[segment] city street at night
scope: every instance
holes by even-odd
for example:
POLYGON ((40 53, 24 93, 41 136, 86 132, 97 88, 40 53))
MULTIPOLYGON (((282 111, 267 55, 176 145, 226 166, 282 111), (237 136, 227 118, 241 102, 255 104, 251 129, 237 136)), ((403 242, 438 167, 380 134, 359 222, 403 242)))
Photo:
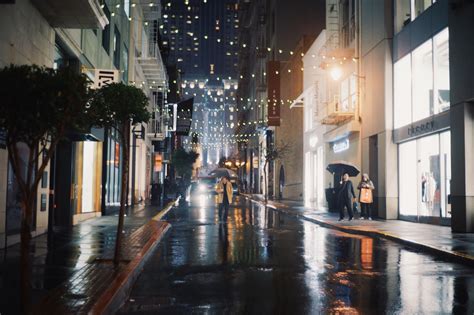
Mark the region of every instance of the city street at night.
POLYGON ((469 314, 474 310, 474 303, 466 293, 474 289, 474 270, 470 267, 444 262, 389 241, 358 236, 332 230, 278 212, 240 198, 231 206, 227 224, 219 221, 214 198, 203 195, 194 195, 190 202, 172 210, 166 218, 172 225, 172 230, 150 258, 132 290, 127 302, 119 314, 181 314, 185 313, 212 314, 447 314, 469 314))
POLYGON ((474 0, 0 0, 0 315, 139 314, 386 314, 391 315, 474 314, 474 0))

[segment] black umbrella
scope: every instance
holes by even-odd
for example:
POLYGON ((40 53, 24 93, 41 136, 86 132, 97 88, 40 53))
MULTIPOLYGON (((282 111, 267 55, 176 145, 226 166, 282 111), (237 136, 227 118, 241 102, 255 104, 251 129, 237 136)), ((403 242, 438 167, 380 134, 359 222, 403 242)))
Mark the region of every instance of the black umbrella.
POLYGON ((348 162, 344 161, 335 161, 327 165, 329 166, 326 168, 329 172, 334 173, 338 173, 342 174, 346 173, 350 176, 352 177, 357 176, 360 172, 360 170, 354 165, 348 162))

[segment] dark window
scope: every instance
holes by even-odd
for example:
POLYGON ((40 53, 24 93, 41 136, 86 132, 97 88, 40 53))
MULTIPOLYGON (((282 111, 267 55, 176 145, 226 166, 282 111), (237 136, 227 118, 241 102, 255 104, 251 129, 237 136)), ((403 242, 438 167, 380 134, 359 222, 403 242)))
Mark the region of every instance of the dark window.
MULTIPOLYGON (((110 23, 106 25, 102 32, 102 45, 105 50, 109 55, 110 51, 110 23)), ((110 21, 111 17, 110 12, 107 7, 108 6, 104 6, 104 12, 108 20, 110 21)))
POLYGON ((118 69, 120 68, 120 52, 121 40, 119 31, 116 26, 114 30, 113 54, 113 58, 115 67, 118 69))

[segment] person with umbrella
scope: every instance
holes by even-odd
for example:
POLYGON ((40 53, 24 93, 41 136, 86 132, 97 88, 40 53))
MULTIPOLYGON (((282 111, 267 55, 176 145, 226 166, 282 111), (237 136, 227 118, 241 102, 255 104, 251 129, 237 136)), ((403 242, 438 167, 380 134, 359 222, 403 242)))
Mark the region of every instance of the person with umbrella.
POLYGON ((233 190, 232 184, 227 176, 223 176, 218 184, 217 183, 216 191, 218 195, 219 213, 219 217, 222 221, 227 222, 227 219, 230 202, 232 204, 233 190))
POLYGON ((356 196, 354 192, 354 188, 352 183, 349 179, 349 174, 345 172, 343 176, 343 180, 341 183, 341 187, 338 194, 338 200, 339 204, 340 216, 339 221, 344 220, 344 208, 346 206, 349 217, 350 222, 353 218, 352 204, 356 196))

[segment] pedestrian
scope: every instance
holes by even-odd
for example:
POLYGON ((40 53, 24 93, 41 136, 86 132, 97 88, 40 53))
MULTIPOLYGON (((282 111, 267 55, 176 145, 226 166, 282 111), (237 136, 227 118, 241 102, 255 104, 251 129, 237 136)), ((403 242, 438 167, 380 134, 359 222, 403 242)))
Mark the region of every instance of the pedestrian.
POLYGON ((338 195, 338 200, 339 204, 340 216, 339 221, 344 220, 344 208, 346 206, 349 217, 350 222, 353 218, 352 204, 354 199, 356 198, 352 182, 349 179, 349 175, 345 172, 343 176, 343 181, 341 182, 341 186, 338 195))
POLYGON ((222 177, 217 186, 216 191, 218 195, 219 215, 220 220, 226 222, 227 222, 227 219, 230 202, 232 204, 233 190, 232 184, 227 176, 223 176, 225 177, 222 177))
POLYGON ((359 197, 359 201, 361 205, 361 218, 364 217, 365 219, 372 220, 371 209, 371 205, 373 202, 373 191, 375 188, 373 183, 370 179, 367 173, 362 174, 362 179, 358 186, 359 191, 360 189, 359 197))

